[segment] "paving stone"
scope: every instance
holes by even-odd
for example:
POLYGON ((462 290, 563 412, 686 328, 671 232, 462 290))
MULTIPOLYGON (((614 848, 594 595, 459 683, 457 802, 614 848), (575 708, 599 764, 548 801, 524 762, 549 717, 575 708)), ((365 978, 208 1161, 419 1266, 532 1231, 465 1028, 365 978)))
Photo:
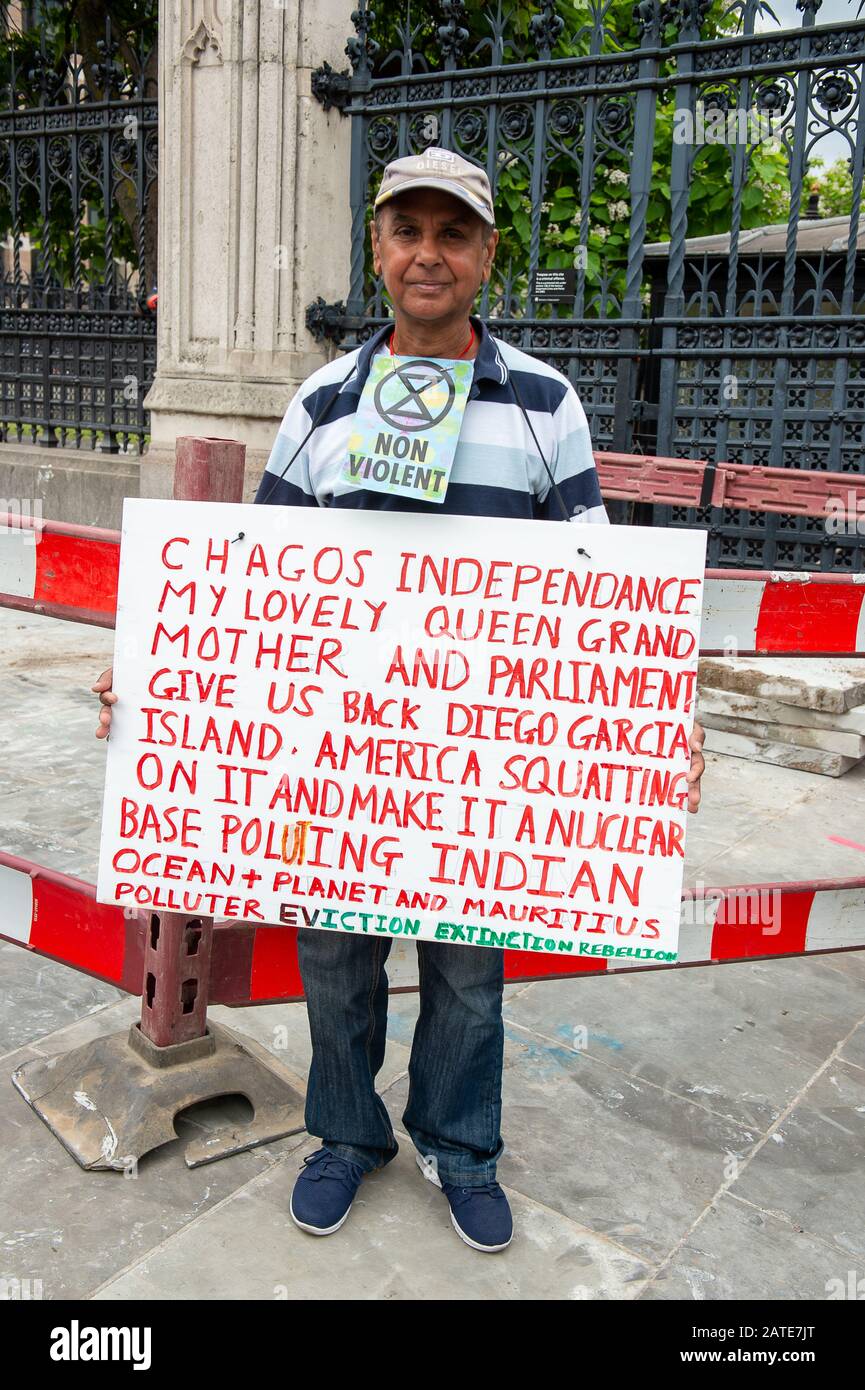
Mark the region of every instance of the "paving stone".
POLYGON ((841 1049, 840 1057, 845 1061, 856 1065, 865 1070, 865 1025, 858 1028, 841 1049))
POLYGON ((865 1165, 865 1070, 840 1060, 832 1064, 805 1093, 793 1111, 744 1169, 731 1189, 734 1195, 786 1216, 792 1224, 822 1238, 861 1262, 865 1254, 865 1185, 862 1172, 865 1165))
MULTIPOLYGON (((722 1184, 730 1154, 744 1155, 753 1145, 745 1128, 635 1078, 614 1071, 587 1055, 537 1039, 527 1039, 513 1028, 507 1030, 503 1084, 504 1110, 502 1129, 506 1150, 498 1166, 499 1181, 654 1263, 678 1240, 722 1184)), ((405 1078, 389 1089, 385 1098, 397 1124, 408 1095, 405 1078)))
POLYGON ((825 752, 815 748, 807 748, 785 742, 747 736, 743 733, 723 732, 707 726, 704 747, 715 753, 744 758, 753 761, 795 768, 802 771, 838 778, 857 764, 857 759, 843 756, 834 752, 825 752))
POLYGON ((828 713, 801 706, 786 704, 779 700, 759 699, 747 694, 702 686, 698 696, 698 719, 703 723, 703 716, 708 714, 738 716, 744 719, 795 725, 804 723, 815 729, 837 729, 865 735, 865 705, 856 706, 843 713, 828 713))
MULTIPOLYGON (((182 1149, 199 1124, 180 1125, 183 1136, 141 1159, 135 1178, 116 1172, 84 1172, 8 1081, 0 1090, 0 1139, 4 1160, 4 1180, 0 1194, 0 1243, 4 1275, 41 1280, 44 1299, 86 1299, 105 1281, 180 1230, 306 1138, 303 1134, 195 1169, 186 1168, 182 1149)), ((7 1074, 36 1053, 26 1049, 3 1060, 7 1074)))
MULTIPOLYGON (((640 1301, 731 1301, 761 1304, 768 1301, 825 1300, 835 1286, 830 1281, 847 1278, 847 1262, 844 1255, 811 1235, 794 1229, 786 1222, 725 1195, 711 1207, 672 1258, 669 1265, 638 1294, 640 1301)), ((707 1340, 705 1346, 716 1350, 722 1343, 707 1340)))
POLYGON ((848 977, 823 966, 821 962, 790 959, 629 976, 589 978, 534 984, 504 1006, 504 1017, 519 1030, 598 1059, 625 1077, 650 1082, 718 1116, 737 1122, 756 1140, 781 1113, 865 1011, 861 977, 848 977))
POLYGON ((139 1019, 141 1010, 140 999, 136 996, 121 994, 119 998, 69 1024, 64 1025, 30 1044, 32 1050, 43 1056, 58 1055, 82 1046, 98 1037, 117 1032, 127 1032, 131 1023, 139 1019))
POLYGON ((840 658, 761 657, 734 657, 730 658, 702 658, 699 663, 698 688, 707 687, 732 690, 758 698, 777 699, 785 703, 824 711, 843 712, 865 702, 865 661, 840 658))
MULTIPOLYGON (((865 855, 853 846, 830 843, 828 832, 834 828, 831 820, 822 822, 811 816, 812 854, 798 838, 791 837, 789 819, 786 825, 783 818, 767 820, 762 831, 758 830, 720 850, 714 857, 708 857, 692 870, 695 879, 702 879, 705 885, 719 886, 807 881, 817 878, 862 877, 865 870, 865 855)), ((843 823, 836 827, 843 832, 847 828, 843 823)))
POLYGON ((739 715, 725 715, 706 713, 701 715, 701 722, 705 728, 744 736, 751 739, 794 745, 799 748, 811 749, 838 754, 855 759, 861 758, 865 749, 865 738, 856 732, 823 728, 811 728, 804 725, 764 721, 739 715))
POLYGON ((177 1299, 401 1300, 552 1300, 625 1299, 636 1296, 649 1272, 646 1263, 541 1204, 510 1193, 516 1232, 512 1246, 492 1257, 467 1248, 452 1229, 446 1199, 417 1169, 410 1142, 400 1133, 401 1151, 386 1169, 364 1179, 345 1226, 329 1238, 318 1238, 296 1229, 287 1211, 290 1193, 302 1155, 314 1149, 311 1144, 232 1197, 218 1211, 202 1217, 100 1292, 99 1300, 148 1300, 162 1297, 167 1287, 177 1299))
POLYGON ((865 949, 860 948, 855 950, 832 952, 820 956, 821 964, 827 969, 836 970, 849 975, 865 984, 865 949))
POLYGON ((124 996, 114 986, 101 982, 52 960, 37 955, 11 943, 0 942, 0 960, 4 989, 4 1002, 0 1017, 0 1055, 10 1052, 90 1013, 97 1013, 124 996))

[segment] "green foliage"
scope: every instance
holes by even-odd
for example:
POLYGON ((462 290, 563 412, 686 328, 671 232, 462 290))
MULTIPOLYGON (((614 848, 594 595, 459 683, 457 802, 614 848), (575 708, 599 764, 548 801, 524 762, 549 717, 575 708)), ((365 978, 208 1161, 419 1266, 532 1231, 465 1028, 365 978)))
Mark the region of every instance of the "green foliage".
MULTIPOLYGON (((35 58, 42 49, 58 63, 83 40, 84 46, 104 37, 106 17, 110 17, 114 35, 136 36, 147 49, 156 41, 158 18, 158 0, 40 0, 38 7, 38 23, 34 21, 33 27, 22 30, 17 19, 21 6, 0 2, 0 62, 5 64, 8 53, 13 50, 18 54, 35 58)), ((83 44, 76 51, 85 52, 83 44)))
MULTIPOLYGON (((524 142, 525 161, 501 152, 497 200, 500 240, 496 261, 499 276, 512 276, 517 300, 527 291, 532 218, 539 218, 540 268, 566 268, 585 258, 587 287, 591 293, 604 286, 621 301, 625 285, 631 209, 628 137, 623 137, 623 154, 610 147, 586 178, 586 188, 579 187, 579 169, 568 154, 558 153, 551 159, 540 209, 532 209, 530 188, 531 138, 524 142)), ((734 144, 706 143, 696 148, 688 199, 688 236, 702 236, 729 231, 732 221, 734 144)), ((743 229, 785 221, 790 207, 787 155, 781 145, 762 142, 745 147, 740 219, 743 229)), ((675 88, 670 86, 656 103, 652 182, 647 208, 646 241, 667 241, 670 235, 675 88)), ((592 13, 588 0, 559 0, 555 12, 566 22, 551 52, 557 58, 582 55, 590 51, 592 13)), ((614 37, 605 41, 605 52, 639 48, 640 34, 634 18, 635 0, 613 0, 604 21, 614 37)), ((372 35, 380 42, 379 64, 400 45, 398 26, 405 13, 404 0, 375 0, 376 24, 372 35)), ((488 51, 476 48, 489 33, 489 0, 466 0, 470 38, 462 60, 465 65, 489 62, 488 51)), ((511 9, 507 30, 513 48, 505 51, 505 63, 523 57, 537 6, 519 3, 511 9)), ((434 33, 443 20, 437 9, 424 11, 425 20, 414 42, 415 51, 423 53, 432 69, 441 68, 441 55, 434 33)), ((736 16, 722 16, 730 0, 712 0, 700 29, 706 40, 736 31, 736 16)), ((661 62, 660 80, 676 72, 672 56, 661 62)), ((661 37, 662 44, 676 42, 676 29, 668 25, 661 37)), ((393 56, 386 71, 398 71, 393 56)), ((836 198, 834 182, 825 197, 836 198)))
MULTIPOLYGON (((116 96, 132 78, 139 78, 139 58, 150 50, 153 54, 147 80, 155 91, 155 51, 159 0, 40 0, 38 27, 19 29, 11 5, 0 3, 0 107, 38 106, 41 85, 48 105, 62 104, 70 100, 70 55, 78 55, 72 63, 83 71, 89 97, 116 96), (115 48, 107 69, 104 43, 108 18, 115 48)), ((20 233, 29 235, 32 246, 41 252, 46 231, 51 267, 62 285, 73 285, 76 260, 83 266, 84 280, 104 277, 107 219, 111 216, 112 254, 136 265, 138 212, 133 181, 120 179, 114 159, 115 201, 107 209, 101 179, 87 180, 85 170, 79 169, 80 196, 87 208, 73 207, 70 189, 63 180, 53 180, 47 227, 43 224, 38 166, 18 181, 17 226, 20 233)), ((5 232, 14 226, 8 187, 0 184, 0 227, 5 232)))
POLYGON ((853 194, 852 171, 849 159, 842 158, 833 163, 829 168, 824 168, 824 160, 817 158, 812 161, 809 167, 806 183, 809 192, 817 192, 819 196, 819 209, 821 217, 851 216, 852 212, 853 194))

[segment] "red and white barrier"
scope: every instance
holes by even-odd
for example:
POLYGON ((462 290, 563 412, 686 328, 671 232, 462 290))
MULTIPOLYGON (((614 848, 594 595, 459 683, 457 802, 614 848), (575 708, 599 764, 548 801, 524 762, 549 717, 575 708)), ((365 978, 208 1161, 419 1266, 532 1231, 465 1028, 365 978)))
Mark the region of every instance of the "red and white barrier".
MULTIPOLYGON (((700 652, 709 655, 739 654, 865 655, 865 575, 707 569, 700 652)), ((106 627, 114 626, 121 533, 46 521, 37 531, 33 523, 0 514, 0 605, 106 627)))
POLYGON ((865 655, 865 575, 816 574, 793 572, 707 571, 700 651, 704 654, 750 655, 754 654, 865 655))
POLYGON ((558 977, 602 971, 620 973, 649 969, 674 969, 794 955, 822 954, 865 947, 865 878, 743 885, 724 888, 703 888, 699 894, 684 892, 682 900, 678 961, 672 965, 659 964, 641 965, 613 958, 601 963, 590 957, 581 962, 506 950, 505 977, 511 981, 529 980, 554 975, 558 977))
POLYGON ((722 890, 706 890, 698 897, 683 895, 680 929, 680 964, 710 959, 715 962, 766 956, 810 954, 865 946, 865 878, 739 885, 722 890))
POLYGON ((141 993, 143 920, 137 916, 128 919, 121 908, 96 903, 94 886, 82 880, 37 866, 15 856, 0 853, 0 937, 135 994, 141 993))
MULTIPOLYGON (((747 885, 683 895, 678 962, 639 964, 625 958, 571 957, 505 950, 505 975, 511 981, 652 969, 672 969, 765 957, 821 953, 865 947, 865 878, 785 884, 747 885)), ((865 575, 707 570, 701 648, 704 654, 865 655, 865 575)), ((96 903, 93 885, 0 852, 0 937, 140 995, 147 917, 96 903)), ((0 514, 0 606, 106 627, 114 627, 121 533, 0 514)), ((302 999, 294 928, 221 923, 214 929, 209 997, 212 1002, 239 1005, 302 999)), ((600 454, 597 462, 605 495, 697 505, 705 463, 600 454)), ((768 478, 770 472, 720 464, 713 482, 712 504, 762 506, 768 510, 824 515, 840 479, 819 474, 794 496, 785 480, 768 478), (761 504, 754 489, 760 487, 767 493, 761 504)), ((865 499, 865 481, 842 475, 848 506, 865 499)))
POLYGON ((120 533, 96 528, 79 527, 51 521, 42 523, 8 514, 0 514, 0 605, 105 627, 113 627, 116 607, 120 541, 120 533))
MULTIPOLYGON (((782 884, 772 883, 703 890, 699 896, 683 895, 678 962, 639 964, 625 958, 571 957, 505 949, 505 978, 514 982, 650 969, 676 969, 754 959, 865 948, 865 880, 861 879, 782 884)), ((96 903, 94 886, 0 852, 0 937, 112 984, 132 995, 141 995, 146 915, 126 916, 122 909, 96 903)), ((282 926, 262 926, 222 922, 214 927, 209 1002, 238 1006, 302 1000, 304 996, 297 958, 297 928, 282 926)))
POLYGON ((792 469, 645 455, 632 455, 601 451, 594 455, 603 497, 610 500, 625 500, 694 507, 711 506, 780 513, 858 519, 865 515, 865 476, 854 474, 792 469))

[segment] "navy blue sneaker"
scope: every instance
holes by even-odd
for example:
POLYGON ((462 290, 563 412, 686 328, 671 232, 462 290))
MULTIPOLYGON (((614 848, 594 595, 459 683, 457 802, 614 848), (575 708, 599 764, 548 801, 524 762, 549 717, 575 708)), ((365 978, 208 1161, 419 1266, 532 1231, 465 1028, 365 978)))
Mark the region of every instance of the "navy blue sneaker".
POLYGON ((290 1214, 295 1224, 304 1231, 321 1236, 328 1235, 338 1230, 347 1218, 364 1172, 359 1165, 331 1154, 328 1150, 321 1148, 304 1159, 302 1168, 296 1180, 290 1201, 290 1214))
POLYGON ((478 1186, 468 1187, 441 1181, 431 1164, 419 1154, 415 1158, 424 1176, 443 1191, 449 1203, 452 1223, 457 1233, 466 1244, 479 1251, 493 1253, 505 1249, 511 1242, 513 1235, 513 1221, 507 1197, 498 1183, 494 1181, 478 1186))

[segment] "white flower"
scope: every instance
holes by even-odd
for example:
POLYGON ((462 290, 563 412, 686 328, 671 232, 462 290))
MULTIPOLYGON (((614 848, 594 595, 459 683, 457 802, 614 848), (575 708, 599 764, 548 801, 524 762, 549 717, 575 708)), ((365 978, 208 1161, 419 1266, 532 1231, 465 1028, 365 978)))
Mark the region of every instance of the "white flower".
POLYGON ((614 185, 623 185, 628 183, 629 177, 626 171, 619 169, 614 169, 609 172, 608 178, 610 183, 614 185))
POLYGON ((608 229, 602 225, 600 225, 593 228, 593 233, 600 241, 605 241, 609 235, 609 229, 608 229))
POLYGON ((552 204, 551 202, 542 201, 540 206, 542 213, 547 213, 551 210, 552 204))
POLYGON ((573 225, 578 227, 581 222, 581 218, 582 214, 580 209, 576 209, 575 213, 571 220, 572 224, 573 225))
POLYGON ((630 210, 626 201, 622 200, 618 200, 608 204, 608 212, 613 220, 624 220, 628 218, 630 214, 630 210))

